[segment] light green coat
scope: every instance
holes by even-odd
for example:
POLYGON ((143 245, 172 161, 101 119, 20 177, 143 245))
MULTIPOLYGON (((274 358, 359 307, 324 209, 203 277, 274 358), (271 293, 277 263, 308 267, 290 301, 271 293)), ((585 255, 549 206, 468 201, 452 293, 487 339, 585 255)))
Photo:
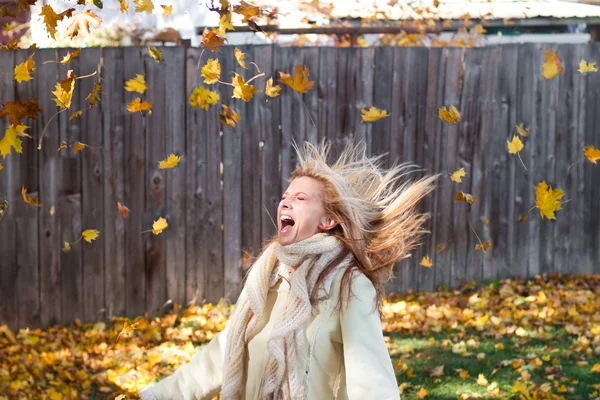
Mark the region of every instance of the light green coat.
MULTIPOLYGON (((344 269, 337 271, 333 279, 329 298, 318 305, 320 311, 305 330, 306 345, 300 351, 297 367, 303 376, 304 395, 300 400, 400 400, 398 386, 389 354, 384 341, 379 315, 375 307, 375 288, 367 277, 361 273, 355 276, 352 286, 353 295, 347 303, 344 298, 344 313, 335 309, 340 291, 340 284, 344 269)), ((189 363, 180 367, 174 374, 140 393, 141 399, 187 399, 210 400, 220 392, 222 382, 227 326, 195 355, 189 363)), ((244 390, 246 400, 262 400, 261 390, 261 376, 267 342, 275 315, 282 311, 286 293, 289 292, 290 285, 285 273, 280 273, 278 283, 271 288, 267 297, 266 312, 271 314, 268 324, 248 344, 246 364, 247 378, 244 390)))

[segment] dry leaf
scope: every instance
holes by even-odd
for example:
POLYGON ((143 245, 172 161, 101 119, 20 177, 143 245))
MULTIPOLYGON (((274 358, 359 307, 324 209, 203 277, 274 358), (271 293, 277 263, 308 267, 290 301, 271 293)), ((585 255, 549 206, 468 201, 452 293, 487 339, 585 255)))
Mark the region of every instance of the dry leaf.
POLYGON ((170 154, 166 160, 163 160, 159 162, 159 169, 166 169, 173 168, 178 165, 182 157, 183 156, 178 156, 174 154, 170 154))
POLYGON ((78 13, 74 16, 70 24, 67 29, 67 34, 69 38, 73 39, 74 37, 79 36, 80 32, 84 33, 88 36, 92 27, 96 27, 100 25, 102 21, 95 13, 88 9, 78 13))
POLYGON ((361 110, 361 122, 373 122, 385 117, 389 115, 386 110, 380 110, 377 108, 373 106, 371 106, 368 110, 364 108, 362 109, 361 110))
POLYGON ((71 104, 72 97, 75 84, 75 75, 72 69, 67 72, 67 78, 64 80, 56 84, 56 90, 52 92, 56 97, 52 99, 59 107, 66 109, 70 108, 71 104))
POLYGON ((444 376, 444 365, 440 365, 442 366, 438 366, 430 370, 425 368, 424 371, 427 376, 433 377, 437 377, 444 376))
POLYGON ((523 149, 524 146, 518 136, 514 135, 512 141, 507 140, 507 144, 508 150, 510 154, 515 154, 519 152, 523 149))
POLYGON ((206 48, 214 52, 220 52, 219 47, 224 44, 227 39, 219 35, 219 31, 214 28, 210 30, 206 27, 203 32, 201 42, 201 46, 206 48))
POLYGON ((0 118, 9 117, 9 123, 15 125, 21 125, 24 118, 28 117, 32 119, 37 119, 37 113, 41 113, 41 110, 37 102, 37 98, 32 98, 23 103, 19 101, 11 101, 4 103, 4 108, 0 109, 0 118))
POLYGON ((161 6, 163 9, 163 16, 169 16, 171 15, 173 10, 172 6, 168 5, 161 5, 161 6))
POLYGON ((459 168, 461 169, 457 170, 451 174, 450 179, 455 182, 458 183, 462 183, 462 177, 466 176, 466 172, 465 172, 464 168, 459 168))
POLYGON ((135 91, 141 94, 143 94, 147 89, 144 76, 140 74, 136 74, 135 78, 130 79, 126 82, 125 89, 129 92, 135 91))
POLYGON ((85 241, 89 242, 90 243, 98 237, 100 233, 98 230, 93 229, 90 229, 83 231, 81 235, 85 241))
POLYGON ((586 146, 583 152, 586 158, 591 162, 595 164, 596 164, 596 161, 600 160, 600 149, 595 149, 594 146, 586 146))
POLYGON ((14 78, 17 82, 28 81, 32 79, 31 73, 35 70, 35 63, 33 59, 33 55, 30 55, 27 60, 15 66, 14 71, 14 78))
POLYGON ((420 265, 424 267, 428 267, 431 268, 433 264, 432 265, 432 261, 428 256, 424 256, 421 261, 420 265))
POLYGON ((163 217, 159 217, 159 219, 155 221, 154 220, 153 226, 152 233, 156 235, 160 234, 162 231, 168 227, 168 225, 167 221, 163 217))
POLYGON ((272 77, 267 80, 266 85, 265 92, 266 96, 271 97, 278 97, 282 86, 278 85, 273 86, 273 79, 272 77))
POLYGON ((212 105, 216 104, 220 99, 220 95, 216 92, 200 86, 195 88, 190 95, 189 100, 190 104, 194 107, 198 107, 207 110, 212 105))
POLYGON ((146 101, 142 102, 140 97, 138 97, 133 100, 127 104, 127 110, 131 112, 134 112, 147 110, 151 110, 152 104, 151 102, 146 101))
POLYGON ((578 71, 583 74, 583 73, 596 72, 599 70, 595 66, 596 62, 586 62, 582 57, 582 59, 579 64, 579 68, 578 71))
POLYGON ((222 123, 229 127, 235 127, 239 121, 240 120, 240 116, 231 108, 224 104, 222 104, 223 109, 223 113, 219 113, 219 117, 222 123))
POLYGON ((120 4, 120 11, 121 13, 125 13, 127 12, 129 8, 129 4, 128 4, 127 0, 118 0, 120 4))
POLYGON ((153 2, 150 0, 133 0, 133 1, 136 5, 135 12, 146 12, 147 14, 151 14, 154 8, 153 2))
POLYGON ((429 393, 424 387, 421 387, 419 391, 416 393, 418 398, 421 399, 425 398, 429 393))
POLYGON ((439 108, 438 113, 439 118, 446 122, 450 124, 452 124, 456 123, 460 121, 460 113, 455 107, 451 105, 447 111, 445 107, 439 108))
POLYGON ((69 115, 69 120, 71 120, 82 116, 83 112, 83 110, 80 110, 72 112, 70 116, 69 115))
POLYGON ((526 137, 530 135, 531 133, 529 130, 525 129, 522 122, 520 124, 516 125, 516 129, 518 134, 524 137, 526 137))
POLYGON ((99 93, 101 89, 101 83, 97 82, 94 82, 94 85, 92 90, 88 95, 86 98, 91 108, 95 106, 100 102, 100 98, 99 93))
POLYGON ((491 245, 490 240, 487 240, 484 244, 480 243, 476 244, 474 251, 475 250, 482 249, 482 250, 485 254, 486 252, 489 248, 491 245))
POLYGON ((158 50, 154 47, 153 46, 149 46, 148 48, 150 56, 156 61, 159 62, 164 61, 164 59, 162 55, 162 52, 158 50))
POLYGON ((10 155, 11 147, 15 150, 16 153, 22 153, 22 141, 17 137, 22 135, 22 134, 29 126, 19 125, 16 126, 11 124, 6 130, 4 135, 0 142, 0 154, 3 156, 4 160, 9 153, 10 155))
POLYGON ((482 386, 487 386, 488 384, 488 382, 484 375, 480 373, 478 376, 477 383, 482 386))
POLYGON ((66 142, 62 140, 61 139, 59 146, 60 147, 56 150, 59 151, 63 149, 68 148, 68 146, 66 142))
POLYGON ((225 34, 227 30, 235 30, 232 23, 232 16, 231 12, 227 11, 228 12, 223 12, 220 18, 218 33, 219 35, 223 35, 225 34))
POLYGON ((254 94, 261 91, 256 89, 254 86, 245 82, 242 76, 234 72, 234 76, 232 79, 232 83, 234 88, 232 98, 238 98, 242 99, 246 102, 249 102, 252 98, 254 94))
POLYGON ((244 57, 245 59, 245 53, 244 53, 240 50, 237 48, 234 49, 234 54, 237 61, 240 66, 245 69, 248 69, 245 64, 244 57))
POLYGON ((545 55, 545 61, 542 66, 543 70, 542 74, 545 79, 552 79, 560 74, 564 72, 563 65, 559 55, 556 54, 554 49, 550 50, 544 51, 545 55))
POLYGON ((238 14, 243 16, 242 22, 244 23, 251 19, 251 18, 256 17, 260 15, 260 8, 251 4, 246 2, 247 1, 242 0, 239 5, 234 7, 234 12, 238 14))
POLYGON ((64 56, 60 63, 64 65, 69 63, 70 62, 75 58, 79 57, 80 53, 80 49, 78 49, 73 52, 74 53, 68 52, 66 56, 64 56))
POLYGON ((445 250, 446 246, 445 244, 438 244, 436 247, 437 251, 440 252, 444 250, 445 250))
POLYGON ((62 21, 65 17, 70 18, 76 9, 74 8, 70 8, 58 14, 54 10, 51 5, 46 5, 42 7, 39 15, 43 18, 43 22, 46 26, 46 29, 52 38, 55 39, 56 28, 59 21, 62 21))
POLYGON ((63 248, 61 250, 66 253, 70 251, 71 249, 70 244, 67 240, 66 242, 65 240, 63 248))
POLYGON ((31 205, 39 207, 43 206, 44 205, 39 202, 39 198, 33 197, 28 198, 26 195, 27 191, 25 187, 23 186, 21 191, 22 197, 24 201, 25 202, 31 205))
POLYGON ((516 222, 519 223, 526 221, 528 219, 528 215, 526 214, 527 213, 523 214, 518 218, 516 222))
POLYGON ((118 210, 121 215, 125 218, 127 218, 130 211, 127 207, 123 205, 119 202, 117 202, 118 210))
POLYGON ((88 145, 81 142, 77 141, 73 147, 74 153, 78 153, 76 152, 81 151, 86 147, 90 147, 88 145))
POLYGON ((455 202, 462 201, 464 201, 468 203, 469 204, 473 204, 476 200, 474 196, 470 194, 463 193, 461 190, 456 196, 455 198, 455 202))
POLYGON ((561 204, 560 200, 564 195, 563 190, 557 188, 553 189, 544 181, 542 181, 535 188, 536 197, 535 204, 539 209, 540 215, 542 218, 552 219, 556 219, 554 212, 555 212, 561 209, 561 204))
POLYGON ((221 73, 221 67, 220 63, 218 59, 208 59, 206 63, 201 70, 201 74, 204 79, 204 83, 210 84, 214 84, 219 81, 221 73))
POLYGON ((304 93, 311 89, 315 82, 309 80, 309 75, 310 71, 308 67, 297 64, 295 68, 293 78, 288 74, 283 72, 279 72, 280 76, 280 81, 284 84, 290 87, 295 91, 299 93, 304 93))

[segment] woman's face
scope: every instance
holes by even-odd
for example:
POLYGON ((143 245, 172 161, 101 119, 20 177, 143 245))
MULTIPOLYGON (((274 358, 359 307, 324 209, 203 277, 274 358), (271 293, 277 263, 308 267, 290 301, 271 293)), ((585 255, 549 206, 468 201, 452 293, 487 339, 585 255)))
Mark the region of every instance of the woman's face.
POLYGON ((278 222, 279 244, 286 245, 301 241, 310 237, 319 232, 331 229, 336 225, 335 221, 326 215, 322 199, 323 189, 323 184, 319 181, 313 178, 304 176, 293 179, 283 195, 278 208, 278 222))

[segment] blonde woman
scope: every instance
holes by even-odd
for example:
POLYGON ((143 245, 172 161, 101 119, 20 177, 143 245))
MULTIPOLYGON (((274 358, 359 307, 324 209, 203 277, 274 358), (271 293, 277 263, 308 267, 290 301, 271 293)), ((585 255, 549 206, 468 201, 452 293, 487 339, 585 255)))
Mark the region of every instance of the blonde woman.
POLYGON ((220 400, 292 399, 297 400, 345 399, 395 400, 400 398, 396 379, 381 327, 382 284, 392 277, 394 263, 408 256, 419 243, 428 214, 420 214, 417 209, 418 202, 433 190, 436 176, 427 176, 415 182, 398 182, 413 165, 399 164, 384 172, 380 167, 380 157, 367 158, 364 142, 346 147, 336 162, 330 166, 326 161, 331 146, 323 141, 319 146, 306 142, 301 150, 294 146, 298 154, 298 164, 282 197, 277 211, 278 233, 264 248, 246 276, 246 281, 226 327, 195 355, 189 363, 180 367, 173 375, 146 389, 140 395, 142 399, 211 399, 220 392, 220 400))

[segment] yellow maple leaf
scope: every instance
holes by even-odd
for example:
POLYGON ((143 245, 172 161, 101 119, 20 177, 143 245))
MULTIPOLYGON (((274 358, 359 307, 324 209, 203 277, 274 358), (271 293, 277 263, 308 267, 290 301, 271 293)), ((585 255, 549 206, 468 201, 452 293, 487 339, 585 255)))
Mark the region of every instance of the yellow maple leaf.
POLYGON ((244 78, 240 75, 234 72, 234 76, 232 79, 232 83, 234 88, 232 98, 238 98, 242 99, 246 102, 249 102, 252 98, 254 94, 261 91, 256 89, 253 85, 245 82, 244 78))
POLYGON ((29 197, 29 198, 26 196, 27 190, 23 185, 21 190, 23 201, 34 206, 40 207, 44 205, 39 202, 39 198, 33 197, 29 197))
POLYGON ((518 136, 514 135, 512 141, 507 140, 507 144, 508 150, 510 154, 515 154, 522 150, 524 146, 518 136))
POLYGON ((126 0, 118 0, 120 4, 120 11, 121 13, 125 13, 128 11, 129 7, 128 1, 126 0))
POLYGON ((266 96, 271 97, 276 97, 280 94, 281 86, 279 85, 273 85, 273 81, 272 77, 267 80, 266 85, 265 92, 266 96))
POLYGON ((432 263, 431 259, 427 256, 424 256, 421 261, 420 265, 424 267, 427 267, 431 268, 433 264, 432 263))
POLYGON ((583 73, 596 72, 599 70, 595 66, 596 62, 587 62, 582 58, 579 64, 579 68, 578 71, 583 74, 583 73))
POLYGON ((43 21, 46 26, 46 29, 52 38, 55 39, 56 28, 59 21, 60 21, 66 17, 68 18, 72 17, 72 13, 77 10, 74 8, 70 8, 58 14, 54 10, 51 5, 44 5, 39 14, 40 17, 43 17, 43 21))
POLYGON ((205 28, 203 32, 201 42, 201 46, 209 49, 214 52, 220 52, 219 47, 224 44, 227 39, 219 35, 219 29, 211 29, 205 28))
POLYGON ((457 183, 462 183, 462 177, 466 176, 466 172, 465 172, 464 168, 460 168, 460 169, 453 172, 450 177, 451 180, 457 183))
POLYGON ((140 97, 138 97, 133 100, 127 104, 127 110, 131 112, 134 112, 147 110, 151 110, 152 104, 151 102, 146 101, 142 102, 140 97))
POLYGON ((147 89, 144 76, 141 74, 136 74, 135 78, 132 78, 127 81, 126 80, 125 89, 129 92, 130 92, 134 91, 143 94, 147 89))
POLYGON ((166 160, 163 160, 159 162, 159 169, 166 169, 173 168, 178 165, 182 157, 183 156, 178 156, 174 154, 170 154, 166 160))
POLYGON ((488 250, 491 245, 491 244, 490 240, 487 240, 484 244, 480 243, 476 244, 474 251, 475 250, 481 249, 485 254, 487 250, 488 250))
POLYGON ((150 56, 158 62, 164 61, 164 59, 162 55, 162 52, 158 50, 154 47, 153 46, 149 46, 148 48, 150 56))
POLYGON ((221 67, 220 63, 218 59, 208 59, 206 63, 201 70, 201 74, 204 79, 204 82, 208 84, 213 84, 219 81, 221 73, 221 67))
POLYGON ((223 35, 225 34, 227 30, 235 30, 232 23, 232 16, 231 12, 227 11, 226 12, 222 12, 220 19, 218 31, 219 35, 223 35))
POLYGON ((154 3, 150 0, 133 0, 133 1, 136 5, 135 12, 146 12, 147 14, 151 14, 154 8, 154 3))
POLYGON ((594 146, 586 146, 583 152, 586 158, 591 162, 595 164, 596 164, 596 161, 600 160, 600 149, 595 149, 594 146))
POLYGON ((152 233, 156 235, 160 234, 163 230, 167 228, 168 226, 167 220, 162 217, 159 217, 159 219, 155 221, 154 220, 153 226, 152 233))
POLYGON ((539 209, 541 218, 556 219, 554 212, 561 209, 561 204, 560 200, 564 195, 563 190, 557 188, 553 189, 544 181, 542 181, 535 188, 536 197, 535 204, 539 209))
POLYGON ((245 64, 244 57, 245 59, 245 53, 244 53, 240 50, 238 48, 234 48, 234 54, 237 61, 240 66, 245 69, 248 69, 245 64))
POLYGON ((542 66, 543 68, 542 75, 547 79, 553 79, 564 71, 563 65, 559 55, 555 53, 554 49, 544 51, 545 55, 545 61, 542 66))
POLYGON ((190 104, 194 107, 198 107, 208 111, 209 106, 217 103, 220 99, 220 95, 216 92, 200 86, 195 88, 190 95, 189 100, 190 104))
POLYGON ((438 117, 444 121, 450 124, 452 124, 456 123, 460 121, 460 112, 454 106, 450 105, 447 111, 446 107, 443 107, 439 108, 438 113, 438 117))
POLYGON ((239 121, 240 120, 240 116, 231 108, 224 104, 222 104, 223 109, 223 113, 219 113, 219 117, 222 123, 229 127, 235 127, 239 121))
POLYGON ((19 125, 16 126, 12 124, 6 129, 4 136, 0 141, 0 153, 3 157, 5 159, 8 154, 10 154, 11 146, 18 153, 22 153, 22 141, 17 137, 22 135, 26 128, 29 126, 19 125))
POLYGON ((530 135, 531 133, 530 131, 524 128, 524 124, 521 122, 520 124, 516 125, 516 129, 518 134, 524 137, 526 137, 530 135))
POLYGON ((73 147, 73 152, 76 153, 79 151, 82 151, 85 147, 89 147, 90 146, 81 142, 77 141, 73 147))
POLYGON ((161 5, 161 6, 163 9, 163 16, 169 16, 171 15, 173 10, 172 6, 168 5, 161 5))
POLYGON ((81 117, 83 113, 83 110, 80 110, 72 112, 70 116, 69 117, 69 121, 76 118, 81 117))
POLYGON ((0 170, 3 170, 4 168, 2 164, 0 164, 0 170))
POLYGON ((456 195, 455 200, 455 202, 462 201, 464 201, 468 203, 469 204, 473 204, 476 200, 474 196, 470 194, 465 193, 461 191, 456 195))
POLYGON ((28 81, 32 79, 31 73, 35 70, 35 63, 33 59, 33 55, 30 55, 27 60, 15 66, 14 71, 14 78, 17 82, 28 81))
POLYGON ((246 2, 247 1, 242 0, 239 5, 234 7, 234 12, 243 16, 242 22, 244 23, 253 17, 260 16, 260 8, 251 4, 246 2))
POLYGON ((280 76, 280 81, 284 84, 290 87, 295 91, 299 93, 304 93, 311 89, 315 82, 309 80, 310 71, 308 67, 297 64, 294 70, 293 78, 288 74, 283 72, 279 72, 280 76))
POLYGON ((75 58, 79 57, 80 53, 80 49, 78 49, 73 52, 74 53, 68 52, 63 58, 60 62, 60 63, 64 65, 67 64, 75 58))
POLYGON ((417 397, 420 399, 422 399, 426 397, 429 393, 424 387, 421 387, 419 391, 417 393, 417 397))
POLYGON ((388 115, 386 110, 380 110, 377 108, 373 106, 371 106, 368 110, 364 108, 362 109, 361 110, 361 122, 373 122, 385 117, 390 116, 388 115))
POLYGON ((93 229, 89 229, 84 231, 83 231, 81 235, 84 240, 90 243, 98 237, 100 233, 98 230, 93 229))
POLYGON ((488 384, 488 382, 484 375, 480 373, 478 376, 477 383, 482 386, 487 386, 488 384))
POLYGON ((69 70, 66 79, 56 84, 55 91, 52 92, 56 97, 52 99, 59 107, 66 109, 70 108, 71 104, 72 97, 75 84, 75 76, 72 70, 69 70))
POLYGON ((591 369, 591 372, 594 373, 600 373, 600 364, 596 363, 591 369))

